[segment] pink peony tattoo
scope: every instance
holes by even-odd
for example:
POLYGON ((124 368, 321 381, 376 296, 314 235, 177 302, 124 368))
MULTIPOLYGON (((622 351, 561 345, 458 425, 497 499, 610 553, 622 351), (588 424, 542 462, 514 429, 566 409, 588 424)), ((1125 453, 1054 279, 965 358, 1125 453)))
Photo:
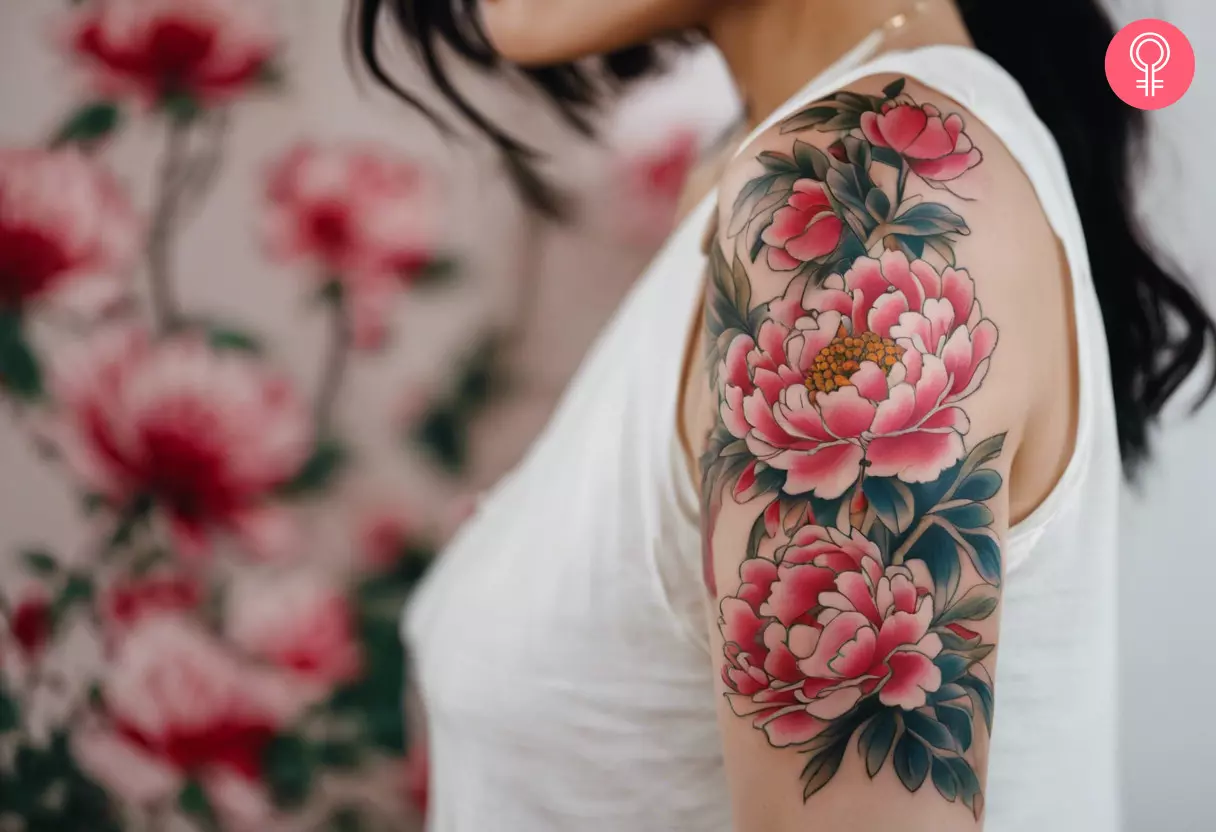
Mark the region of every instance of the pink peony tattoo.
POLYGON ((880 113, 868 112, 861 114, 861 128, 866 138, 876 147, 887 147, 902 155, 913 172, 928 182, 943 182, 958 178, 982 161, 982 155, 965 132, 962 118, 957 113, 944 117, 934 105, 885 102, 880 113))
POLYGON ((1003 434, 972 443, 964 405, 986 378, 998 340, 997 326, 983 312, 972 276, 956 264, 955 245, 969 230, 963 217, 944 204, 905 194, 911 174, 940 191, 983 160, 965 132, 963 118, 911 100, 901 79, 876 96, 839 92, 790 117, 781 131, 817 130, 833 135, 824 149, 796 139, 789 154, 766 151, 756 159, 763 170, 741 188, 724 237, 738 245, 732 256, 721 246, 712 251, 706 318, 711 375, 719 400, 719 420, 702 459, 707 583, 713 584, 713 528, 727 498, 757 510, 735 588, 721 593, 719 626, 724 646, 722 677, 729 708, 764 733, 770 745, 804 754, 803 795, 808 799, 832 781, 849 746, 857 746, 873 779, 889 760, 902 785, 914 792, 931 780, 938 793, 980 815, 984 806, 973 743, 976 720, 991 731, 993 684, 984 661, 995 648, 978 631, 998 606, 1002 558, 988 501, 1002 488, 1002 477, 987 465, 1002 452, 1003 434), (754 298, 750 271, 757 267, 786 277, 785 290, 767 299, 754 298))
POLYGON ((761 237, 768 246, 768 265, 777 270, 790 270, 832 252, 839 244, 844 227, 842 221, 836 216, 824 185, 811 179, 802 179, 794 183, 788 200, 774 215, 772 223, 761 237))

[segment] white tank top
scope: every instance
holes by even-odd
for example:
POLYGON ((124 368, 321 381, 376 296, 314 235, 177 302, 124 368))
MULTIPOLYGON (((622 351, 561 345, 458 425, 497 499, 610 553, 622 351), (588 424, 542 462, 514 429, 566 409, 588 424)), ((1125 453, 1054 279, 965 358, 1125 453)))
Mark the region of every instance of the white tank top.
MULTIPOLYGON (((729 798, 715 716, 715 667, 706 629, 708 599, 701 578, 697 491, 685 467, 676 436, 677 405, 686 330, 698 307, 704 263, 699 240, 716 200, 711 195, 688 217, 631 292, 591 351, 545 431, 524 461, 493 490, 438 562, 407 610, 404 629, 427 714, 431 764, 430 829, 434 832, 683 832, 730 832, 729 798)), ((1074 455, 1048 500, 1008 534, 994 733, 989 761, 986 832, 1102 832, 1118 828, 1116 740, 1116 521, 1120 465, 1104 335, 1080 222, 1057 147, 1013 78, 974 49, 938 46, 885 55, 859 66, 846 59, 815 80, 760 129, 807 101, 872 73, 899 73, 920 81, 964 105, 1000 138, 1028 176, 1065 251, 1071 271, 1080 367, 1079 424, 1074 455)))

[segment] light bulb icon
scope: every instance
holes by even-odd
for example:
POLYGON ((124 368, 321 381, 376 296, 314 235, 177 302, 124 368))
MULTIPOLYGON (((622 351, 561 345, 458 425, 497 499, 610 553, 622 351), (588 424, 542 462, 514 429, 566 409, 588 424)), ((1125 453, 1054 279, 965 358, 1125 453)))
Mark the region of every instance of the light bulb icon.
MULTIPOLYGON (((1170 47, 1168 41, 1162 36, 1154 32, 1143 32, 1132 41, 1130 49, 1130 59, 1134 67, 1143 73, 1143 78, 1136 81, 1136 87, 1149 97, 1155 97, 1157 91, 1163 88, 1165 82, 1157 77, 1157 73, 1167 65, 1170 59, 1170 47), (1145 46, 1151 44, 1157 53, 1153 62, 1146 60, 1141 54, 1145 46)), ((1151 48, 1148 55, 1154 55, 1151 48)))

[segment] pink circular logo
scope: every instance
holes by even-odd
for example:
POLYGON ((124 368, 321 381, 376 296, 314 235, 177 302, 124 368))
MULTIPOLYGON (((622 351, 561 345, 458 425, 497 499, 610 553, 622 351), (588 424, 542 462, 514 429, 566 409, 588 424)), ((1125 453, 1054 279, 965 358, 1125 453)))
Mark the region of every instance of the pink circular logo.
POLYGON ((1189 88, 1195 73, 1195 55, 1189 40, 1178 28, 1162 20, 1142 19, 1127 25, 1116 34, 1108 48, 1105 61, 1106 74, 1112 89, 1119 98, 1129 105, 1144 110, 1162 109, 1178 101, 1189 88))

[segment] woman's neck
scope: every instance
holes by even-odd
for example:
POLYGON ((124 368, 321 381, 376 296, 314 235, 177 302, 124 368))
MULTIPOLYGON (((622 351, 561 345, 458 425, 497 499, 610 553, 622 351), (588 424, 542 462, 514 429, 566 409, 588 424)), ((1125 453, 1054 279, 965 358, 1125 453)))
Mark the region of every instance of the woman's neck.
POLYGON ((970 45, 966 28, 952 0, 751 0, 747 2, 727 3, 704 26, 724 56, 744 102, 748 120, 754 125, 779 107, 800 88, 876 30, 904 15, 903 26, 889 26, 880 51, 942 43, 970 45))

